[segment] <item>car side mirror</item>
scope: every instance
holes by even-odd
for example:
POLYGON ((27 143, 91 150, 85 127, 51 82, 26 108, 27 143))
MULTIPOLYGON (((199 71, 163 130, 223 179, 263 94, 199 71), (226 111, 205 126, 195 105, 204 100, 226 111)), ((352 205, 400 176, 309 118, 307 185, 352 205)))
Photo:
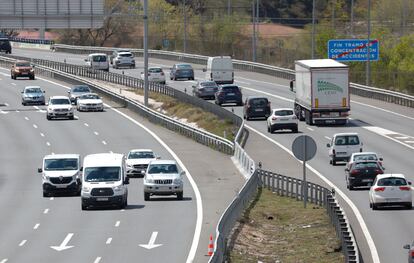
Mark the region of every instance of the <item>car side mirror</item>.
POLYGON ((125 185, 129 184, 129 177, 125 177, 124 182, 124 184, 127 184, 125 185))
POLYGON ((42 168, 38 168, 38 173, 42 173, 42 168))
POLYGON ((45 91, 42 92, 45 93, 45 91))
POLYGON ((80 171, 83 171, 83 165, 80 169, 80 171))
POLYGON ((22 94, 25 92, 21 91, 22 94))
POLYGON ((328 148, 332 146, 328 143, 327 146, 328 148))
POLYGON ((410 245, 408 244, 407 244, 402 247, 405 249, 410 249, 410 245))
POLYGON ((291 92, 295 92, 294 87, 294 82, 296 81, 292 80, 290 82, 290 90, 291 92))
POLYGON ((203 68, 202 71, 205 72, 207 71, 206 68, 203 68))
POLYGON ((70 94, 70 91, 67 91, 68 94, 70 94))
POLYGON ((186 174, 186 172, 185 171, 181 171, 180 175, 183 176, 187 175, 186 174))
POLYGON ((380 161, 383 161, 383 158, 379 158, 380 161))

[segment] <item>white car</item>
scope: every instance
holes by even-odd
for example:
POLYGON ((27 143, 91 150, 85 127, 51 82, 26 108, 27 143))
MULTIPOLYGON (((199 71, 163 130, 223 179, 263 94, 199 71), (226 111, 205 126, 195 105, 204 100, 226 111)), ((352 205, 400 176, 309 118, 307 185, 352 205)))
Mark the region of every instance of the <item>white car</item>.
POLYGON ((383 167, 382 163, 383 159, 376 154, 378 153, 372 152, 357 152, 352 154, 349 160, 349 161, 346 166, 348 168, 350 168, 353 163, 359 161, 376 161, 383 167))
POLYGON ((348 162, 352 154, 358 152, 363 152, 363 144, 360 139, 358 133, 338 133, 333 135, 331 142, 326 145, 329 149, 328 154, 330 158, 330 164, 335 165, 337 161, 343 161, 348 162))
POLYGON ((127 175, 131 177, 132 176, 139 176, 144 174, 147 169, 148 165, 150 162, 160 158, 159 156, 155 155, 153 151, 150 149, 133 149, 128 153, 126 161, 127 169, 127 175))
POLYGON ((103 111, 104 109, 103 102, 102 100, 97 94, 93 93, 86 93, 77 98, 77 110, 80 111, 103 111))
POLYGON ((150 162, 147 169, 143 180, 144 186, 144 200, 149 201, 151 195, 176 195, 178 200, 183 200, 183 177, 186 173, 183 171, 179 172, 178 166, 175 160, 156 160, 150 162))
POLYGON ((408 209, 412 209, 412 197, 411 182, 408 182, 403 174, 379 174, 376 178, 373 185, 370 189, 369 194, 370 207, 374 210, 381 206, 390 206, 399 205, 403 206, 408 209))
POLYGON ((267 128, 269 133, 273 133, 275 130, 288 129, 295 133, 299 132, 298 131, 298 120, 295 114, 294 115, 294 110, 289 108, 278 108, 276 109, 272 109, 271 115, 267 118, 267 128))
MULTIPOLYGON (((151 82, 157 82, 162 84, 166 84, 166 79, 165 74, 162 68, 160 67, 149 67, 148 70, 148 81, 151 82)), ((141 79, 144 79, 144 72, 141 72, 141 79)))
POLYGON ((74 109, 69 98, 65 96, 54 96, 50 97, 47 105, 46 119, 50 120, 53 118, 67 118, 73 120, 74 118, 74 109))
POLYGON ((117 69, 121 67, 135 68, 135 60, 133 54, 130 52, 119 52, 116 57, 113 58, 113 63, 112 61, 113 67, 113 68, 117 69))

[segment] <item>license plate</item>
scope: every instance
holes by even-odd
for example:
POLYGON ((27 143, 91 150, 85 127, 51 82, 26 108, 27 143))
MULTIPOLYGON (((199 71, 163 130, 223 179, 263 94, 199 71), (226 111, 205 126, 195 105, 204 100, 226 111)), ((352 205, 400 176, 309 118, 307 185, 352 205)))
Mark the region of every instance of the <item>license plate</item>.
POLYGON ((290 119, 288 118, 282 118, 279 120, 284 121, 286 121, 290 119))
POLYGON ((95 199, 97 200, 95 201, 108 201, 108 198, 106 197, 100 197, 95 199))
POLYGON ((325 120, 325 123, 335 123, 335 120, 325 120))
POLYGON ((374 180, 372 179, 363 179, 362 182, 372 182, 374 180))
POLYGON ((232 96, 236 95, 234 94, 236 93, 227 93, 227 95, 232 96))
POLYGON ((56 185, 56 188, 67 188, 67 186, 65 185, 56 185))
POLYGON ((264 110, 262 109, 257 109, 254 111, 258 112, 262 112, 264 110))

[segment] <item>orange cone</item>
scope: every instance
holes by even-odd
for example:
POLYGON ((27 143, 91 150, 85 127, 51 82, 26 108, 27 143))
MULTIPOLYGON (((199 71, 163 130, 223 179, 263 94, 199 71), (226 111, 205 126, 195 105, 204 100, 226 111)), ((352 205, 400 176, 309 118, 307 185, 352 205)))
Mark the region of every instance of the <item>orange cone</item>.
POLYGON ((213 254, 214 248, 213 237, 214 236, 210 235, 210 238, 208 246, 208 256, 212 256, 213 254))

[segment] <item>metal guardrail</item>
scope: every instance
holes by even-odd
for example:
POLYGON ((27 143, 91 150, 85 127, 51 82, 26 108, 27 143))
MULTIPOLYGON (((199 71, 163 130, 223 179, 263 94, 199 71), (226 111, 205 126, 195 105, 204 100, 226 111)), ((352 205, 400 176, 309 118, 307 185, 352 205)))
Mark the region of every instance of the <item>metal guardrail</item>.
POLYGON ((234 141, 234 153, 233 157, 240 166, 246 178, 249 178, 253 174, 256 169, 256 166, 254 161, 247 153, 240 144, 244 137, 246 133, 246 129, 244 127, 244 121, 243 121, 237 134, 234 141))
MULTIPOLYGON (((409 107, 414 107, 414 97, 403 93, 386 90, 367 86, 355 83, 350 83, 350 92, 356 95, 393 103, 409 107)), ((233 60, 233 65, 235 69, 238 69, 265 74, 280 78, 291 80, 294 79, 294 70, 258 63, 247 61, 237 60, 233 60)), ((183 61, 191 63, 206 65, 208 57, 200 55, 156 50, 149 50, 149 56, 151 57, 179 61, 183 61)), ((117 48, 83 46, 75 46, 56 44, 51 47, 56 51, 80 54, 86 54, 96 52, 104 52, 108 54, 117 49, 117 48)), ((129 49, 138 56, 142 56, 144 50, 140 49, 129 49)))
POLYGON ((36 44, 49 45, 53 45, 54 43, 54 41, 53 40, 35 39, 22 38, 16 37, 8 37, 9 41, 23 43, 36 44))
MULTIPOLYGON (((100 86, 93 82, 73 74, 74 73, 66 73, 59 70, 38 64, 35 64, 35 73, 49 77, 63 80, 63 81, 74 84, 85 84, 91 87, 95 91, 108 97, 112 100, 136 112, 150 120, 151 122, 155 123, 186 136, 202 144, 224 153, 229 154, 233 154, 233 150, 234 144, 230 141, 208 132, 200 130, 189 125, 180 122, 136 102, 113 92, 100 86)), ((0 65, 9 67, 15 60, 8 57, 0 57, 0 65)))
MULTIPOLYGON (((244 210, 256 196, 258 187, 266 188, 279 195, 294 198, 297 200, 303 200, 302 190, 303 184, 302 180, 282 175, 259 169, 257 169, 245 184, 233 201, 227 208, 220 219, 219 223, 216 230, 216 236, 215 249, 213 254, 208 263, 220 263, 226 261, 229 242, 228 241, 236 222, 240 217, 244 210)), ((359 262, 359 253, 356 242, 346 216, 336 200, 334 193, 326 188, 319 185, 307 182, 308 196, 309 202, 326 208, 328 214, 332 223, 335 227, 338 238, 341 242, 342 250, 345 256, 345 262, 355 263, 359 262)))

